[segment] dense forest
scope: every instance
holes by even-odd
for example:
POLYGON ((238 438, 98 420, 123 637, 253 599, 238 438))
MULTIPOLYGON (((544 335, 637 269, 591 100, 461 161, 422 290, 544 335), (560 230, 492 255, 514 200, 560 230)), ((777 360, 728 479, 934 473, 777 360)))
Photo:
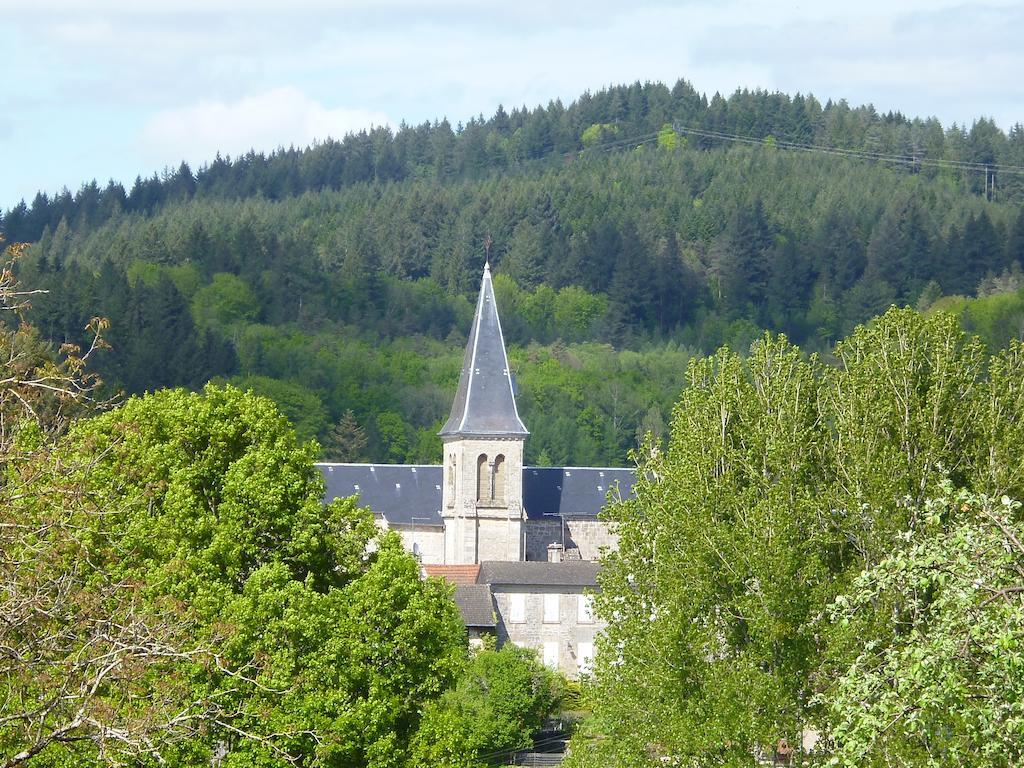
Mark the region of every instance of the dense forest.
POLYGON ((661 436, 689 360, 724 343, 744 352, 764 328, 784 332, 805 350, 827 352, 835 341, 892 304, 952 309, 992 347, 1004 345, 1024 329, 1024 127, 1006 133, 984 118, 969 129, 796 95, 744 91, 708 99, 682 80, 673 87, 638 83, 584 95, 571 105, 503 110, 452 128, 448 121, 361 133, 309 147, 218 159, 194 172, 185 165, 132 186, 91 184, 6 211, 0 229, 8 241, 32 243, 19 274, 26 284, 50 291, 34 300, 33 320, 49 340, 79 342, 92 315, 110 318, 109 344, 95 363, 110 388, 136 393, 167 386, 199 387, 210 379, 227 380, 273 398, 305 437, 318 437, 328 457, 349 460, 432 462, 440 457, 436 432, 451 402, 489 235, 499 302, 525 421, 532 432, 526 460, 541 464, 617 464, 646 430, 661 436))

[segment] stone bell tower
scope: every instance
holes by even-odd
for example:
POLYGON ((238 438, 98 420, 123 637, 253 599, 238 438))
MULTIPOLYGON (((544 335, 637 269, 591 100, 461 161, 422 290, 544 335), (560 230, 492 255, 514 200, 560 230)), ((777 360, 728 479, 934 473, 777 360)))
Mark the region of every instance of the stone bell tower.
POLYGON ((476 311, 464 358, 459 384, 450 417, 440 432, 444 445, 442 507, 441 513, 445 524, 444 555, 446 564, 472 564, 487 560, 515 561, 524 559, 524 517, 522 488, 524 445, 528 432, 519 417, 488 264, 484 270, 476 311))

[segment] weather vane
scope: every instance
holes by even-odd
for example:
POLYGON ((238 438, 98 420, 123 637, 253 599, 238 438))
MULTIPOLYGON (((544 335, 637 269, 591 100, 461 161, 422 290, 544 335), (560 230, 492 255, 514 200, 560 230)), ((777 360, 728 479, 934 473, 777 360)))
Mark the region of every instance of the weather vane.
POLYGON ((487 234, 484 241, 485 253, 485 260, 489 265, 489 259, 490 249, 493 241, 490 235, 491 234, 487 234))

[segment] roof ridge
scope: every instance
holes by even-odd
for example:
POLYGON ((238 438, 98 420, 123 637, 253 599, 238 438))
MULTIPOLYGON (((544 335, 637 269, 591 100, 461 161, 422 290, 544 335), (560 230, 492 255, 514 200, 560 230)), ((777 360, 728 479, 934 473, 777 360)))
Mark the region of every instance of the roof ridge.
POLYGON ((376 467, 399 468, 428 468, 441 467, 441 464, 398 464, 386 463, 364 462, 342 462, 318 461, 313 463, 316 466, 334 466, 357 467, 376 467))
POLYGON ((524 465, 523 469, 571 470, 587 470, 610 471, 636 471, 636 467, 579 466, 569 465, 553 466, 524 465))

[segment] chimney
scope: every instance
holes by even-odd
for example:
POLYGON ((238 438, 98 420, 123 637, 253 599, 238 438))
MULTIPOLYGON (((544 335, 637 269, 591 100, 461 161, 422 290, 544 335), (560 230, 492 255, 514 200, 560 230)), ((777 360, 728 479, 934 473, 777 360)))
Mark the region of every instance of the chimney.
POLYGON ((548 558, 548 562, 555 563, 563 562, 563 554, 564 546, 556 542, 547 546, 548 558))

